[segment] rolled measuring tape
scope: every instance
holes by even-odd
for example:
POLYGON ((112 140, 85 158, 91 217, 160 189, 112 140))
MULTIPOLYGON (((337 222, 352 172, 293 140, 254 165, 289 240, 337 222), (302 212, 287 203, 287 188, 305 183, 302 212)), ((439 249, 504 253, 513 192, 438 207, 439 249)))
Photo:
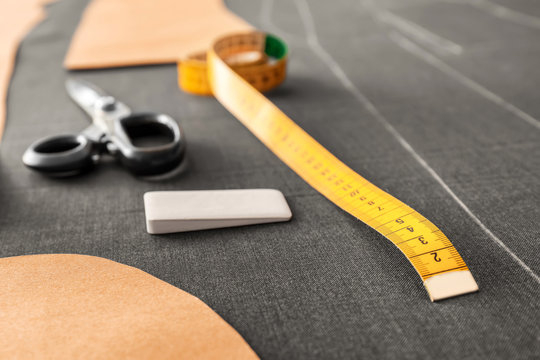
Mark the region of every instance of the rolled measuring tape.
MULTIPOLYGON (((258 91, 263 92, 273 89, 283 82, 286 76, 287 48, 283 41, 274 36, 258 32, 242 34, 228 36, 216 42, 214 48, 220 56, 233 70, 258 91)), ((207 53, 197 53, 183 60, 178 63, 179 83, 180 88, 187 92, 200 95, 213 95, 208 75, 207 53)))
POLYGON ((189 93, 207 95, 211 94, 277 156, 310 185, 335 204, 377 231, 398 247, 409 260, 422 279, 431 300, 435 301, 477 291, 478 286, 467 266, 451 242, 433 223, 401 201, 372 184, 339 160, 308 134, 261 93, 278 85, 284 80, 286 72, 287 45, 275 36, 259 32, 226 36, 216 41, 206 55, 206 60, 200 55, 179 61, 179 86, 189 93))

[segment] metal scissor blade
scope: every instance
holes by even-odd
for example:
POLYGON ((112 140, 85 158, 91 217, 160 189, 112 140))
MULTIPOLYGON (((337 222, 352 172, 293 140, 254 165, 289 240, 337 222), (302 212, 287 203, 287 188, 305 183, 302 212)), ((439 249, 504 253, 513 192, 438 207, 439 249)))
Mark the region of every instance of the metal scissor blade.
POLYGON ((108 96, 104 91, 92 84, 88 82, 83 80, 70 78, 65 82, 66 89, 71 98, 91 117, 94 116, 95 106, 99 99, 108 96))

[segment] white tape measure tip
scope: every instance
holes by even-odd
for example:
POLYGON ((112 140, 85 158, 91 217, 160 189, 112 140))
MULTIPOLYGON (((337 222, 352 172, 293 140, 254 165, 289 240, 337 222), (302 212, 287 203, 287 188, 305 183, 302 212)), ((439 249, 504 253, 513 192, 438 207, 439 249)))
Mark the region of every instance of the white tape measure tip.
POLYGON ((470 271, 468 269, 463 271, 457 271, 436 275, 429 278, 424 281, 424 285, 432 301, 437 301, 461 295, 478 291, 479 288, 470 271))

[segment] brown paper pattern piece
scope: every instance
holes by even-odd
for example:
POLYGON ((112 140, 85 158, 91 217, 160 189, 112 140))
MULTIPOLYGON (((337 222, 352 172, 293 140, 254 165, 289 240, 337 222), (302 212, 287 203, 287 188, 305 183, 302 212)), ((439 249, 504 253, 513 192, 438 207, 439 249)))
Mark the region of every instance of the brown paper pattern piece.
POLYGON ((144 65, 151 64, 175 63, 180 59, 195 52, 206 51, 216 38, 228 33, 248 31, 253 29, 249 24, 229 11, 220 0, 94 0, 87 8, 81 21, 73 37, 64 65, 70 69, 84 69, 144 65))
POLYGON ((25 358, 58 359, 90 358, 98 359, 258 359, 256 354, 235 330, 201 300, 138 269, 102 258, 81 255, 53 254, 13 257, 0 259, 0 358, 5 359, 25 358))

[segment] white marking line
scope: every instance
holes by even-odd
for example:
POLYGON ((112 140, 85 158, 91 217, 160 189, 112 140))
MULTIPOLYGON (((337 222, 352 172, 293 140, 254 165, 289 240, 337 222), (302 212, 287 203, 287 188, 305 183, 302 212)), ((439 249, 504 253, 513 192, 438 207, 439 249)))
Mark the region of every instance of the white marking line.
POLYGON ((377 109, 370 100, 366 98, 352 82, 341 68, 319 43, 315 30, 313 17, 305 0, 295 0, 300 16, 306 30, 308 42, 312 49, 331 70, 337 78, 341 81, 343 85, 385 128, 399 143, 443 188, 473 220, 492 240, 504 250, 529 274, 538 282, 540 282, 540 277, 531 269, 516 255, 492 232, 491 232, 457 195, 453 191, 444 181, 429 165, 412 147, 389 122, 377 109))
POLYGON ((459 55, 463 52, 463 48, 459 45, 449 40, 443 38, 416 24, 385 10, 381 10, 373 7, 373 11, 377 19, 382 22, 392 26, 401 32, 413 38, 417 41, 429 47, 439 55, 459 55))
MULTIPOLYGON (((521 25, 536 28, 540 28, 540 17, 531 15, 515 10, 506 7, 502 5, 493 3, 487 0, 440 0, 439 3, 462 4, 470 5, 493 16, 521 25)), ((396 5, 392 5, 386 6, 386 10, 397 10, 409 7, 431 5, 438 2, 428 0, 418 0, 420 1, 396 5)))
POLYGON ((471 0, 470 4, 492 15, 501 19, 507 20, 521 25, 532 27, 540 29, 540 18, 530 15, 526 14, 510 9, 498 4, 495 4, 485 0, 471 0))
POLYGON ((451 67, 441 60, 426 51, 400 34, 392 31, 390 38, 401 47, 409 52, 425 61, 431 65, 487 99, 535 127, 540 130, 540 121, 518 108, 476 82, 451 67))
POLYGON ((263 0, 259 15, 260 22, 267 28, 281 37, 287 39, 287 42, 295 45, 301 47, 305 47, 304 41, 296 36, 296 35, 288 32, 275 25, 272 20, 272 15, 274 0, 269 0, 264 2, 263 0))

